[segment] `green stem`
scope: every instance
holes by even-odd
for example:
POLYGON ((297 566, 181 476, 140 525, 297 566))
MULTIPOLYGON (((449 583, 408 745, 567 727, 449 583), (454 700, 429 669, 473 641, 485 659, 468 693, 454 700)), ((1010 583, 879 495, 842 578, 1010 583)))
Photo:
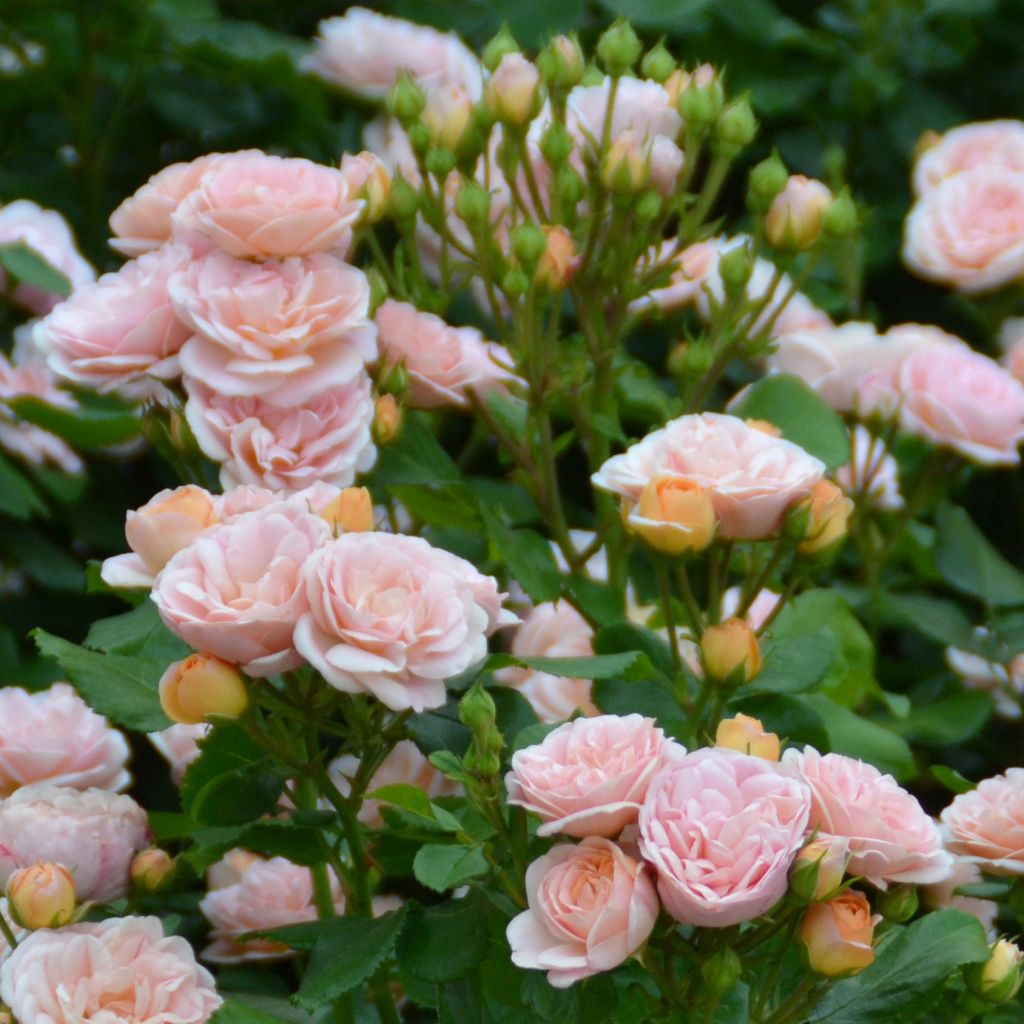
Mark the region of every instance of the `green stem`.
POLYGON ((11 950, 17 947, 18 941, 4 915, 0 912, 0 933, 11 950))
POLYGON ((688 571, 684 562, 680 562, 678 568, 678 578, 679 586, 687 612, 688 619, 694 639, 699 641, 703 633, 703 618, 701 610, 693 592, 689 577, 688 571))
POLYGON ((800 915, 795 915, 787 924, 784 937, 778 953, 775 957, 765 982, 752 1009, 751 1016, 753 1020, 760 1020, 763 1012, 766 1008, 774 993, 786 954, 792 945, 792 941, 800 921, 800 915))
POLYGON ((802 1019, 812 1004, 817 1001, 818 996, 815 992, 813 999, 809 999, 818 983, 819 979, 810 977, 803 980, 791 994, 767 1020, 766 1024, 791 1024, 802 1019))
POLYGON ((674 667, 677 673, 682 669, 682 660, 673 607, 673 600, 670 575, 668 567, 659 558, 656 568, 657 581, 659 587, 666 628, 668 632, 674 667))

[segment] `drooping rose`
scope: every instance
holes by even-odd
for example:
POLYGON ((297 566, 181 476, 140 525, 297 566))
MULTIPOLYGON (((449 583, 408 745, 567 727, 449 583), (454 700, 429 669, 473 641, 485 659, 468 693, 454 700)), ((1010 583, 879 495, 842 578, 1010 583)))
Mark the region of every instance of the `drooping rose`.
POLYGON ((1005 773, 984 780, 974 789, 958 795, 942 813, 941 818, 946 834, 947 847, 952 853, 976 863, 986 873, 1004 875, 1024 875, 1024 768, 1010 768, 1005 773))
POLYGON ((1020 121, 1007 119, 972 123, 958 126, 945 133, 923 151, 916 162, 913 171, 913 183, 916 194, 922 195, 951 176, 980 167, 998 167, 1013 171, 1024 171, 1024 124, 1020 121))

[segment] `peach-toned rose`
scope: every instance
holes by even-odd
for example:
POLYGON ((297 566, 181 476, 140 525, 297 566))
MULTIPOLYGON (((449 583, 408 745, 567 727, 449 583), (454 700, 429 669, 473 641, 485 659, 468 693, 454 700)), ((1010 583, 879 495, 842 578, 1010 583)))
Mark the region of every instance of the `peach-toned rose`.
POLYGON ((639 816, 641 853, 657 870, 659 894, 667 912, 681 922, 707 927, 723 927, 754 919, 769 910, 786 893, 788 868, 803 841, 811 799, 804 784, 763 759, 729 750, 706 748, 690 754, 661 771, 652 782, 639 816))
MULTIPOLYGON (((65 277, 73 290, 94 281, 96 276, 92 267, 79 253, 69 226, 61 214, 53 210, 44 209, 28 199, 21 199, 0 207, 0 245, 24 244, 65 277)), ((11 292, 10 299, 37 315, 46 314, 62 300, 60 296, 30 284, 18 283, 11 292)), ((0 295, 7 291, 7 275, 0 267, 0 295)))
POLYGON ((979 167, 995 167, 1015 171, 1024 171, 1024 122, 1006 119, 966 124, 951 129, 925 148, 916 161, 913 172, 914 191, 921 196, 953 175, 979 167))
POLYGON ((806 532, 797 549, 800 554, 811 555, 831 549, 847 535, 848 522, 854 508, 853 500, 845 496, 841 488, 831 481, 823 480, 815 484, 809 497, 803 501, 809 515, 806 532))
POLYGON ((54 931, 45 928, 28 936, 0 967, 0 997, 20 1021, 36 1024, 81 1024, 86 1021, 108 1024, 206 1024, 223 1001, 215 989, 212 975, 196 963, 193 952, 185 938, 165 936, 161 921, 155 917, 126 917, 73 925, 54 931))
POLYGON ((483 576, 468 562, 417 537, 377 533, 340 535, 310 558, 303 569, 304 595, 310 609, 299 619, 294 638, 296 649, 337 689, 350 693, 370 692, 392 710, 433 708, 445 703, 445 680, 464 671, 487 655, 487 638, 497 626, 517 619, 501 609, 501 597, 494 578, 483 576))
POLYGON ((828 902, 813 904, 806 912, 800 928, 800 938, 806 949, 812 970, 829 977, 848 976, 858 973, 874 961, 875 955, 872 945, 874 928, 882 919, 880 915, 872 915, 866 896, 855 890, 847 890, 828 902))
POLYGON ((862 876, 879 888, 886 889, 889 883, 929 884, 944 881, 952 869, 953 859, 943 848, 940 830, 912 795, 900 787, 890 775, 884 775, 870 764, 836 753, 822 755, 809 746, 802 751, 787 749, 782 763, 807 783, 811 790, 812 804, 809 827, 817 829, 819 837, 840 836, 850 840, 849 872, 862 876))
POLYGON ((137 510, 129 511, 126 516, 125 535, 132 553, 105 559, 101 572, 102 579, 111 587, 126 588, 150 588, 156 576, 173 555, 188 545, 204 531, 220 522, 215 496, 195 485, 186 485, 161 491, 137 510))
POLYGON ((950 448, 968 460, 984 465, 1017 464, 1020 459, 1017 449, 1024 436, 1024 386, 989 357, 960 346, 934 346, 915 350, 901 363, 896 387, 900 396, 899 416, 901 428, 941 447, 950 448))
POLYGON ((71 383, 104 392, 114 391, 131 398, 143 398, 162 394, 161 382, 175 378, 179 372, 178 353, 191 331, 176 316, 168 294, 168 278, 186 265, 190 257, 188 249, 179 245, 169 245, 125 264, 116 272, 103 275, 98 281, 83 286, 34 326, 34 338, 55 374, 71 383))
POLYGON ((782 192, 775 197, 765 217, 764 231, 769 244, 782 248, 798 250, 808 248, 814 244, 820 236, 824 211, 833 200, 832 192, 821 182, 802 175, 791 175, 782 192))
MULTIPOLYGON (((767 620, 772 616, 778 603, 780 595, 768 589, 761 589, 750 604, 743 617, 755 632, 759 631, 767 620)), ((721 618, 726 619, 736 617, 742 595, 742 588, 734 587, 728 589, 723 596, 722 603, 721 618)))
POLYGON ((11 874, 7 881, 6 889, 9 907, 16 920, 28 928, 32 929, 61 927, 71 922, 76 908, 76 887, 70 872, 61 864, 39 862, 28 867, 20 868, 11 874))
POLYGON ((232 719, 240 717, 249 705, 249 695, 244 678, 235 666, 205 653, 193 653, 182 659, 171 663, 162 674, 158 684, 159 700, 163 711, 171 721, 179 724, 196 725, 214 716, 232 719))
POLYGON ((350 243, 351 227, 360 215, 364 203, 350 194, 348 178, 338 170, 301 158, 287 158, 259 153, 213 164, 199 179, 197 187, 183 199, 172 215, 173 232, 196 232, 232 256, 281 259, 333 250, 345 251, 350 243))
POLYGON ((211 726, 205 723, 191 725, 185 724, 175 724, 161 731, 148 734, 148 738, 154 747, 170 766, 172 782, 180 786, 188 767, 200 754, 198 742, 206 736, 211 726))
POLYGON ((151 839, 145 811, 130 797, 97 789, 82 790, 46 785, 34 785, 21 788, 0 804, 0 887, 19 868, 44 861, 62 864, 73 874, 80 901, 110 902, 127 894, 129 886, 129 866, 136 852, 150 845, 151 839))
POLYGON ((876 437, 863 425, 856 423, 851 432, 851 461, 836 471, 836 482, 859 504, 867 504, 883 510, 899 510, 904 504, 899 488, 898 465, 882 440, 876 437))
POLYGON ((300 491, 319 481, 341 487, 351 486, 357 473, 371 469, 377 454, 370 434, 375 412, 370 380, 364 373, 352 380, 288 408, 273 405, 258 397, 229 397, 191 377, 185 382, 189 396, 185 415, 203 453, 221 463, 220 479, 223 486, 258 485, 288 492, 300 491))
MULTIPOLYGON (((370 793, 387 785, 402 784, 415 786, 432 799, 459 794, 462 790, 461 784, 450 780, 434 768, 412 740, 400 740, 386 756, 366 786, 366 792, 370 793)), ((345 754, 330 763, 329 774, 341 792, 347 796, 351 790, 351 779, 359 768, 359 758, 352 754, 345 754)), ((380 828, 383 824, 379 801, 365 798, 358 814, 359 820, 369 828, 380 828)))
POLYGON ((702 551, 710 545, 714 538, 717 526, 712 496, 697 483, 677 474, 653 477, 643 489, 636 504, 632 508, 624 507, 624 522, 628 530, 642 538, 648 545, 658 551, 672 555, 702 551))
POLYGON ((547 981, 555 988, 565 988, 587 977, 617 967, 637 951, 651 934, 659 912, 657 894, 642 862, 633 859, 611 841, 598 837, 587 837, 578 845, 558 845, 527 868, 526 886, 529 909, 516 916, 506 928, 512 961, 519 968, 547 970, 547 981))
POLYGON ((706 413, 681 416, 650 434, 622 454, 611 457, 592 478, 594 485, 636 503, 648 482, 657 476, 683 476, 711 493, 722 537, 730 539, 758 539, 772 535, 779 527, 788 506, 806 496, 824 473, 824 464, 793 443, 752 428, 739 418, 722 414, 706 413))
POLYGON ((300 574, 309 556, 330 538, 330 528, 323 519, 282 502, 240 517, 201 534, 194 543, 174 556, 156 578, 151 595, 165 624, 192 647, 238 665, 250 676, 263 677, 297 668, 303 659, 293 646, 292 633, 299 617, 309 609, 300 574))
POLYGON ((763 724, 759 719, 743 714, 736 715, 722 720, 718 725, 715 738, 715 745, 721 748, 734 750, 774 762, 779 760, 781 743, 778 735, 765 730, 763 724))
POLYGON ((747 621, 735 617, 716 624, 710 624, 704 629, 699 642, 700 659, 705 673, 713 679, 723 682, 727 680, 740 684, 751 680, 760 672, 762 657, 754 629, 747 621))
POLYGON ((519 380, 510 369, 514 362, 505 347, 484 339, 477 329, 470 327, 452 327, 433 314, 422 312, 407 303, 387 299, 376 313, 378 339, 382 355, 388 364, 404 363, 410 378, 410 401, 416 406, 427 408, 449 405, 464 407, 469 403, 468 392, 472 391, 482 395, 519 380))
POLYGON ((563 834, 582 837, 598 835, 612 837, 636 821, 651 781, 661 768, 682 758, 686 750, 656 727, 654 720, 635 714, 625 716, 607 715, 570 721, 549 733, 541 743, 516 751, 505 779, 509 803, 524 807, 542 819, 539 835, 563 834))
POLYGON ((56 683, 46 690, 31 694, 17 687, 0 688, 0 797, 7 797, 21 787, 38 783, 82 789, 94 788, 117 791, 127 788, 132 778, 125 766, 131 753, 123 733, 110 727, 105 719, 91 710, 67 683, 56 683))
MULTIPOLYGON (((530 610, 514 634, 510 652, 517 657, 588 657, 593 655, 593 630, 579 612, 565 600, 545 602, 530 610)), ((562 722, 578 711, 590 717, 599 713, 591 700, 592 683, 589 679, 557 677, 534 669, 511 667, 497 671, 494 676, 498 681, 521 692, 543 723, 562 722)))
POLYGON ((985 873, 1005 875, 1024 875, 1024 768, 1009 768, 1006 773, 983 780, 974 790, 957 795, 940 817, 946 833, 947 847, 952 853, 976 863, 985 873))
POLYGON ((170 280, 170 293, 179 316, 197 333, 183 347, 180 359, 183 373, 224 396, 261 397, 274 405, 291 406, 355 379, 377 355, 374 324, 369 318, 369 285, 364 273, 326 254, 256 264, 215 251, 170 280))
POLYGON ((911 270, 927 280, 948 285, 965 293, 985 292, 1008 284, 1024 276, 1024 173, 996 166, 980 166, 945 179, 925 193, 913 206, 905 224, 903 260, 911 270))
POLYGON ((981 870, 977 863, 967 858, 957 857, 951 874, 944 882, 921 887, 921 895, 925 906, 931 909, 938 910, 950 907, 961 910, 977 918, 985 929, 990 939, 995 937, 999 904, 991 900, 959 895, 956 891, 959 887, 980 883, 983 879, 981 870))
POLYGON ((336 83, 357 94, 372 99, 382 99, 404 69, 423 86, 457 85, 467 90, 473 99, 480 99, 483 86, 483 69, 478 59, 456 35, 388 16, 360 7, 351 7, 343 15, 320 22, 313 52, 305 61, 305 67, 323 78, 336 83))

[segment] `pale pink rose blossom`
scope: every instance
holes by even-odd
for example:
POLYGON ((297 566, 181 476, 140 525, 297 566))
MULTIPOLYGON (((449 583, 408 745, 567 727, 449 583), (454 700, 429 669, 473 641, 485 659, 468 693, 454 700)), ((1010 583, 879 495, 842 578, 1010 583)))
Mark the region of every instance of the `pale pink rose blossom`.
POLYGON ((876 437, 863 425, 857 423, 851 431, 851 461, 836 471, 836 481, 844 491, 854 499, 855 503, 866 503, 880 509, 892 511, 904 508, 904 501, 899 489, 898 465, 882 440, 876 437))
MULTIPOLYGON (((518 657, 593 657, 593 630, 579 612, 565 600, 539 604, 529 612, 513 636, 510 653, 518 657)), ((509 667, 494 673, 497 681, 521 692, 542 722, 551 723, 564 721, 578 711, 590 717, 599 713, 591 698, 592 680, 556 676, 534 669, 509 667)))
POLYGON ((0 689, 0 797, 7 797, 23 786, 40 783, 79 789, 96 788, 120 792, 130 784, 131 776, 126 767, 131 752, 122 732, 108 726, 106 719, 94 712, 67 683, 55 683, 49 689, 33 693, 11 686, 0 689))
POLYGON ((191 264, 169 282, 170 293, 179 316, 196 333, 181 350, 181 372, 223 395, 234 397, 261 397, 272 404, 289 407, 355 379, 377 355, 375 326, 369 316, 370 287, 364 273, 322 252, 305 259, 272 260, 259 264, 215 252, 191 264))
POLYGON ((913 171, 913 183, 916 194, 921 195, 940 184, 953 175, 979 167, 997 167, 1015 171, 1024 171, 1024 124, 1020 121, 1006 119, 960 125, 948 131, 926 148, 916 162, 913 171))
POLYGON ((258 511, 274 504, 283 503, 298 511, 321 515, 340 494, 341 489, 329 484, 318 482, 312 486, 291 494, 254 485, 236 486, 218 497, 218 509, 223 522, 230 522, 250 512, 258 511))
POLYGON ((433 314, 422 312, 407 303, 387 299, 377 312, 378 339, 382 355, 388 364, 404 363, 409 374, 411 403, 424 409, 448 405, 463 408, 469 405, 469 391, 483 396, 491 391, 504 389, 508 384, 521 383, 512 371, 513 361, 507 350, 497 343, 486 341, 477 329, 470 327, 452 327, 433 314))
POLYGON ((175 724, 161 731, 148 734, 148 738, 153 746, 168 763, 170 767, 172 781, 177 786, 181 785, 188 767, 198 758, 200 751, 198 744, 210 731, 209 723, 175 724))
POLYGON ((347 693, 371 693, 392 710, 422 710, 440 706, 446 699, 445 680, 466 670, 486 656, 488 636, 499 626, 518 620, 503 610, 495 579, 482 575, 468 562, 417 537, 379 533, 345 534, 331 541, 306 562, 302 572, 309 609, 299 620, 294 637, 295 649, 334 687, 347 693))
POLYGON ((657 894, 643 863, 631 857, 610 840, 590 836, 577 845, 558 845, 527 868, 526 889, 529 908, 510 921, 506 931, 513 963, 520 968, 546 970, 548 983, 557 988, 565 988, 582 979, 615 968, 637 952, 651 934, 659 912, 657 894))
MULTIPOLYGON (((25 245, 66 278, 73 290, 95 281, 95 271, 79 252, 68 223, 60 213, 40 207, 30 200, 21 199, 0 207, 0 245, 25 245)), ((15 303, 38 315, 46 314, 61 301, 61 296, 31 284, 17 283, 11 292, 10 298, 15 303)), ((6 272, 0 267, 0 294, 6 293, 8 284, 6 272)))
POLYGON ((293 644, 292 634, 297 622, 309 607, 302 581, 302 570, 310 555, 330 539, 331 529, 323 519, 283 502, 255 511, 203 533, 171 559, 157 577, 151 595, 166 626, 195 649, 241 666, 248 676, 263 677, 295 669, 303 663, 293 644))
POLYGON ((192 332, 177 318, 168 293, 168 278, 186 266, 191 257, 186 246, 169 245, 124 264, 117 272, 103 275, 97 282, 83 286, 34 326, 34 339, 56 375, 69 382, 103 392, 117 392, 129 398, 155 397, 163 393, 162 383, 179 376, 178 352, 192 332))
POLYGON ((377 455, 371 434, 375 408, 369 376, 363 374, 292 407, 275 406, 258 397, 228 397, 204 385, 197 379, 187 379, 186 417, 202 452, 221 464, 220 482, 226 488, 253 484, 289 493, 302 490, 318 482, 339 487, 351 486, 357 474, 371 469, 377 455))
POLYGON ((753 428, 737 417, 721 414, 705 413, 681 416, 648 435, 625 452, 609 459, 591 479, 596 487, 635 502, 649 481, 658 476, 682 477, 697 484, 711 494, 722 537, 730 539, 762 539, 777 531, 789 506, 810 494, 811 488, 824 477, 824 464, 795 444, 753 428))
POLYGON ((667 912, 681 922, 706 927, 725 927, 754 919, 767 911, 786 893, 789 868, 804 839, 811 798, 804 784, 767 760, 726 749, 706 748, 690 754, 661 771, 652 782, 639 817, 640 851, 657 872, 659 894, 667 912))
POLYGON ((977 864, 984 873, 1011 876, 1024 874, 1024 768, 1010 768, 1003 774, 984 780, 974 789, 956 796, 952 802, 941 814, 948 850, 977 864))
MULTIPOLYGON (((976 654, 950 647, 945 652, 946 661, 952 671, 960 678, 966 688, 990 693, 996 714, 1010 720, 1020 719, 1022 715, 1021 702, 1024 697, 1024 655, 1017 655, 1006 665, 995 664, 976 654)), ((984 636, 984 629, 979 633, 984 636)))
POLYGON ((42 1024, 204 1024, 209 1021, 223 1001, 217 993, 212 976, 197 963, 187 940, 177 936, 165 936, 161 921, 155 917, 127 917, 70 925, 57 930, 41 929, 28 936, 0 967, 0 997, 19 1021, 42 1024))
POLYGON ((850 839, 849 872, 863 877, 879 888, 886 889, 889 883, 931 884, 943 881, 952 870, 953 859, 943 847, 939 828, 913 796, 898 785, 891 775, 884 775, 870 764, 836 753, 822 755, 809 746, 802 751, 787 749, 782 760, 783 765, 798 775, 810 788, 812 799, 809 827, 817 830, 820 837, 840 836, 850 839))
MULTIPOLYGON (((649 138, 660 136, 674 143, 682 128, 682 119, 664 87, 652 81, 623 77, 618 80, 608 137, 613 141, 628 130, 649 138)), ((569 94, 566 106, 566 126, 579 142, 592 147, 600 145, 611 89, 611 80, 606 78, 601 84, 575 87, 569 94)))
POLYGON ((637 714, 625 716, 608 715, 578 719, 558 727, 540 743, 515 752, 505 780, 509 803, 525 808, 542 819, 538 835, 615 836, 627 826, 635 823, 652 780, 664 766, 681 760, 686 749, 666 736, 653 720, 637 714))
POLYGON ((351 239, 351 229, 365 204, 350 194, 348 179, 338 170, 301 158, 286 158, 259 153, 212 165, 201 177, 196 188, 184 198, 172 215, 174 234, 196 232, 230 255, 243 258, 280 259, 334 250, 346 252, 351 239))
POLYGON ((131 797, 98 789, 84 790, 42 784, 22 787, 0 804, 0 888, 15 870, 41 862, 60 863, 73 875, 79 901, 111 902, 126 895, 130 887, 129 866, 136 852, 151 844, 151 836, 145 811, 131 797))
POLYGON ((908 268, 924 279, 943 284, 969 294, 994 290, 1024 276, 1024 173, 996 166, 980 166, 945 179, 922 195, 913 206, 905 224, 903 258, 908 268))
MULTIPOLYGON (((422 791, 432 800, 440 797, 457 795, 462 792, 461 784, 448 779, 435 768, 411 740, 400 740, 383 760, 366 787, 366 792, 371 793, 385 786, 397 784, 411 785, 422 791)), ((331 762, 328 770, 333 781, 343 795, 348 796, 351 790, 351 779, 359 768, 359 758, 352 754, 345 754, 331 762)), ((384 823, 380 811, 381 805, 377 800, 364 799, 358 814, 359 820, 369 828, 380 828, 384 823)))
POLYGON ((361 7, 351 7, 342 16, 326 19, 319 24, 312 54, 304 60, 304 67, 325 79, 336 83, 354 93, 372 99, 383 99, 402 71, 407 71, 422 87, 457 85, 467 90, 474 100, 479 99, 483 89, 483 69, 478 58, 454 33, 443 33, 435 29, 378 13, 361 7))
POLYGON ((926 907, 933 910, 952 908, 960 910, 972 915, 980 921, 991 939, 995 938, 999 904, 994 901, 956 894, 957 888, 983 882, 982 871, 975 862, 962 858, 957 858, 951 875, 943 882, 921 887, 921 894, 926 907))
MULTIPOLYGON (((780 598, 778 593, 765 588, 760 590, 747 608, 744 619, 755 631, 759 631, 773 614, 780 598)), ((735 616, 739 608, 742 592, 741 587, 732 587, 725 591, 722 600, 721 619, 726 620, 735 616)))

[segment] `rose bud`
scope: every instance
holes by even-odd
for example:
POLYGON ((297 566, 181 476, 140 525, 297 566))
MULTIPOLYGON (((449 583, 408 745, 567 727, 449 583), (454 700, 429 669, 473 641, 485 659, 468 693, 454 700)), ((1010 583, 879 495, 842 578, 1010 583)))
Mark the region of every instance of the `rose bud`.
POLYGON ((972 964, 965 971, 965 979, 970 990, 985 1001, 991 1003, 1004 1003, 1012 999, 1020 988, 1022 979, 1021 964, 1023 954, 1016 944, 1006 939, 999 939, 992 947, 990 958, 982 964, 972 964))
POLYGON ((639 536, 654 549, 669 554, 678 555, 684 552, 704 551, 714 539, 717 522, 710 494, 693 481, 680 477, 665 475, 653 478, 643 489, 639 501, 628 513, 625 521, 628 529, 639 536))
POLYGON ((740 685, 749 681, 757 675, 761 666, 761 654, 755 633, 749 624, 742 620, 734 617, 719 625, 713 625, 706 628, 700 640, 701 661, 708 676, 715 680, 740 685))
POLYGON ((364 151, 354 155, 344 154, 341 164, 341 171, 348 181, 351 193, 365 200, 364 215, 367 222, 372 224, 378 221, 385 213, 391 184, 391 175, 384 163, 372 152, 364 151))
POLYGON ((798 549, 801 554, 809 555, 819 553, 839 542, 847 533, 848 521, 854 507, 852 500, 845 496, 840 488, 830 481, 822 480, 813 485, 810 496, 804 500, 808 503, 809 517, 804 538, 798 545, 798 549))
POLYGON ((130 877, 134 888, 146 893, 157 893, 168 884, 175 871, 175 861, 165 850, 156 847, 138 852, 131 862, 130 877))
POLYGON ((6 893, 9 908, 17 924, 29 929, 57 928, 70 923, 74 915, 77 900, 75 883, 71 874, 62 864, 42 862, 16 871, 8 879, 6 893))
POLYGON ((717 728, 715 746, 735 750, 771 761, 778 761, 780 754, 780 740, 777 734, 765 731, 759 719, 742 714, 738 714, 731 718, 723 719, 717 728))
POLYGON ((642 50, 642 43, 627 19, 619 18, 599 37, 596 47, 596 55, 603 65, 606 72, 613 77, 620 77, 632 68, 639 60, 642 50))
POLYGON ((647 188, 651 178, 650 147, 637 132, 627 129, 619 134, 611 143, 601 163, 600 175, 603 185, 616 195, 628 195, 638 193, 647 188))
POLYGON ((585 70, 585 60, 579 42, 574 36, 559 35, 554 37, 545 49, 538 55, 537 66, 543 78, 550 86, 565 89, 578 84, 585 70))
POLYGON ((571 233, 565 227, 545 225, 543 229, 547 242, 545 250, 538 260, 534 275, 534 284, 553 291, 559 291, 566 286, 579 266, 580 259, 577 255, 571 233))
POLYGON ((394 395, 390 394, 384 394, 379 397, 375 404, 375 413, 371 428, 371 432, 374 442, 379 446, 388 444, 398 435, 402 421, 402 411, 394 395))
POLYGON ((429 131, 431 139, 435 145, 451 151, 456 151, 472 124, 473 104, 466 90, 457 85, 447 85, 430 89, 421 117, 429 131))
POLYGON ((811 841, 798 852, 790 871, 790 889, 804 902, 816 902, 826 899, 838 889, 842 882, 849 858, 849 840, 845 837, 831 837, 811 841))
POLYGON ((874 961, 875 955, 872 945, 874 929, 881 917, 871 915, 871 909, 865 896, 856 890, 848 890, 828 902, 814 904, 808 908, 800 928, 800 938, 806 949, 810 966, 817 973, 830 977, 846 976, 858 973, 874 961))
POLYGON ((336 532, 367 532, 373 530, 374 523, 372 499, 369 490, 364 487, 349 487, 342 490, 318 515, 334 527, 336 532))
POLYGON ((886 920, 896 923, 902 923, 908 921, 916 914, 919 904, 917 889, 913 885, 907 884, 899 884, 879 893, 876 899, 876 908, 886 920))
POLYGON ((821 236, 823 213, 833 200, 832 192, 822 183, 802 175, 791 175, 784 188, 773 200, 765 218, 765 235, 769 243, 777 248, 796 251, 810 248, 821 236))
POLYGON ((518 52, 519 47, 507 24, 503 24, 498 33, 487 42, 481 54, 483 64, 489 72, 494 72, 506 54, 518 52))
POLYGON ((248 706, 248 695, 243 677, 235 666, 211 655, 196 653, 180 661, 172 663, 164 673, 159 682, 159 696, 163 710, 172 721, 182 724, 196 724, 213 715, 229 718, 238 718, 248 706))
POLYGON ((489 109, 497 121, 506 125, 520 127, 530 122, 539 111, 542 101, 539 70, 521 53, 508 53, 502 59, 487 85, 486 98, 489 109))

